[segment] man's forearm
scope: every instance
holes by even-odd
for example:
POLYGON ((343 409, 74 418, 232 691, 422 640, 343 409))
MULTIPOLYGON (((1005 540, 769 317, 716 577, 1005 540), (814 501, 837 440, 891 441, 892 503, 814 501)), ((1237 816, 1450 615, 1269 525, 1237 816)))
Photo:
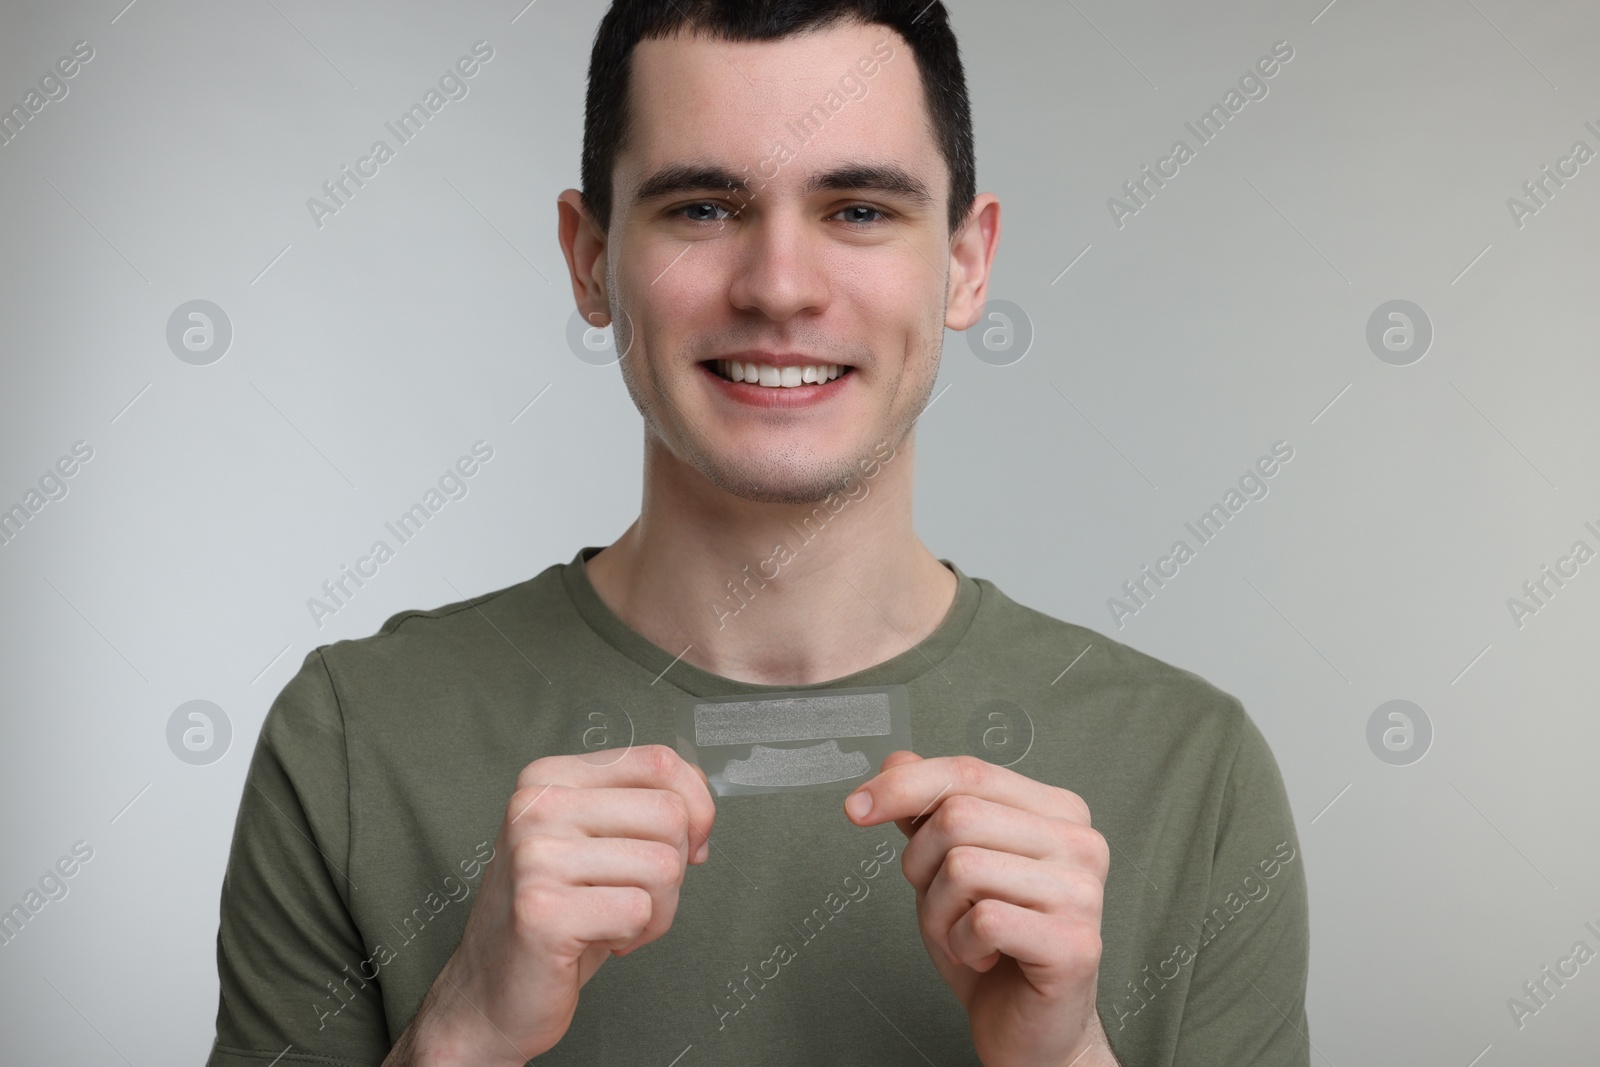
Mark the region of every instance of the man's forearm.
MULTIPOLYGON (((428 991, 418 1009, 383 1061, 381 1067, 480 1067, 484 1062, 481 1053, 469 1050, 444 1033, 438 1024, 443 1015, 442 1008, 446 997, 457 995, 442 973, 428 991)), ((527 1061, 519 1059, 508 1067, 520 1067, 527 1061)))

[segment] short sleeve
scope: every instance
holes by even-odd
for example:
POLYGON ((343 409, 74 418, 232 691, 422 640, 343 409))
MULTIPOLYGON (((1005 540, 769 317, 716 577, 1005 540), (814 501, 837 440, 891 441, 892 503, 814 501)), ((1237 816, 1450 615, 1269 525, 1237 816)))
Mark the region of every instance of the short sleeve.
POLYGON ((349 852, 349 780, 342 712, 320 649, 311 652, 268 710, 248 768, 221 894, 217 952, 220 992, 215 1042, 206 1067, 267 1067, 268 1063, 377 1066, 390 1046, 378 983, 364 980, 357 969, 368 956, 350 911, 349 852))
POLYGON ((1310 1061, 1310 1041, 1305 1008, 1309 954, 1308 894, 1303 860, 1281 774, 1265 738, 1241 708, 1238 715, 1239 741, 1224 787, 1208 902, 1188 920, 1194 932, 1194 969, 1173 1062, 1180 1064, 1250 1064, 1254 1067, 1307 1067, 1310 1061))

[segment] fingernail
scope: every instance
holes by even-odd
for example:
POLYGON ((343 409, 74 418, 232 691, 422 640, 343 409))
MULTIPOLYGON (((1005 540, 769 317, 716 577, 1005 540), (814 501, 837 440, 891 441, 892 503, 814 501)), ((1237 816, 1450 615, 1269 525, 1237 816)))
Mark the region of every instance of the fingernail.
POLYGON ((872 806, 872 799, 870 793, 863 790, 853 794, 847 799, 845 806, 847 813, 852 817, 858 820, 865 817, 870 813, 872 806))

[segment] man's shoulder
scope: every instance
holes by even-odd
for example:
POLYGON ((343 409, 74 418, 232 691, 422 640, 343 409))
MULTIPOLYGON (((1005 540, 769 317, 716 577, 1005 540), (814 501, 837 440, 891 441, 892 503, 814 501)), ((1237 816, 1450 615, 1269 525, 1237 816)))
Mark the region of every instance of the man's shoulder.
POLYGON ((507 586, 428 608, 409 608, 390 615, 375 632, 365 636, 335 640, 317 648, 334 677, 376 668, 407 674, 431 670, 442 661, 458 665, 486 653, 498 656, 502 650, 514 654, 520 637, 524 644, 533 632, 544 633, 563 622, 562 610, 571 610, 562 587, 561 564, 552 564, 536 575, 507 586))
POLYGON ((1196 672, 1136 648, 1092 628, 1058 618, 1013 599, 986 579, 978 579, 986 598, 992 596, 994 603, 983 638, 985 657, 993 660, 999 670, 1019 672, 1043 681, 1042 689, 1057 694, 1077 712, 1103 720, 1107 727, 1140 735, 1170 734, 1192 738, 1204 732, 1234 740, 1249 720, 1240 700, 1196 672))

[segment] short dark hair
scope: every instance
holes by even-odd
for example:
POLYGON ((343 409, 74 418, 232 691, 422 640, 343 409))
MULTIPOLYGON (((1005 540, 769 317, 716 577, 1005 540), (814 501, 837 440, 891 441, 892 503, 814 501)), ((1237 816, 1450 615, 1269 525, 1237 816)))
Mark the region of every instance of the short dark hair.
POLYGON ((633 49, 640 40, 666 38, 685 28, 704 31, 719 39, 740 42, 774 40, 846 20, 891 27, 909 44, 918 69, 931 124, 950 177, 948 224, 952 236, 964 220, 976 196, 975 156, 969 101, 958 46, 942 2, 923 0, 614 0, 600 23, 592 49, 589 69, 581 168, 582 198, 602 230, 609 230, 613 200, 612 170, 631 126, 627 106, 633 49))

